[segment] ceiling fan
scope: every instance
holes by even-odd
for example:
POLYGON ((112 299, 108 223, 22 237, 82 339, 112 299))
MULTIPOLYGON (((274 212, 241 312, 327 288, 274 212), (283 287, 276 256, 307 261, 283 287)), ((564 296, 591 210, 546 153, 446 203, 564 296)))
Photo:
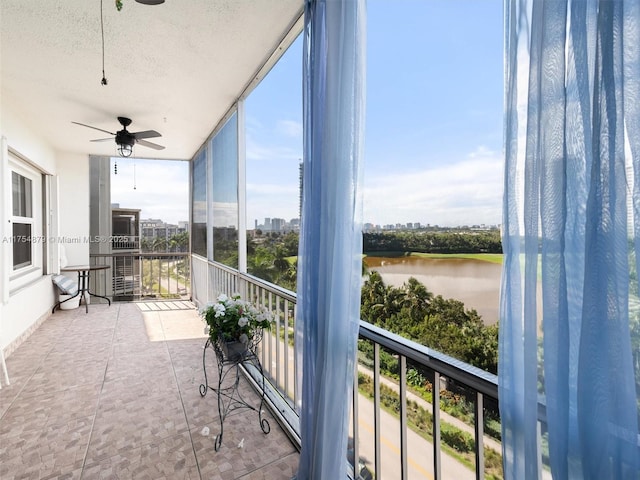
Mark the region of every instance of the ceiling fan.
MULTIPOLYGON (((129 157, 132 153, 133 147, 136 143, 157 150, 161 150, 166 147, 144 140, 150 138, 161 137, 161 134, 154 130, 149 130, 138 132, 131 132, 126 129, 131 124, 132 120, 125 117, 116 117, 123 128, 115 133, 96 127, 77 122, 72 123, 94 129, 115 136, 115 141, 118 146, 118 153, 123 157, 129 157)), ((93 142, 99 142, 112 140, 112 137, 107 138, 91 140, 93 142)))

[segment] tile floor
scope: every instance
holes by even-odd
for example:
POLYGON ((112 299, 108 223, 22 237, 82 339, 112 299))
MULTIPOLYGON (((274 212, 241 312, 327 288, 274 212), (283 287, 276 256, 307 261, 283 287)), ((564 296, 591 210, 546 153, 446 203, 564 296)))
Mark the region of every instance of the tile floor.
MULTIPOLYGON (((84 308, 56 312, 6 360, 12 385, 0 388, 0 479, 198 479, 219 480, 290 479, 294 475, 298 460, 298 452, 267 409, 266 416, 271 426, 269 435, 262 434, 256 412, 241 410, 225 420, 225 433, 220 451, 214 452, 214 441, 220 427, 215 393, 210 391, 204 398, 198 393, 202 378, 203 324, 194 309, 184 309, 185 304, 157 308, 134 303, 115 303, 110 306, 91 304, 87 315, 84 308), (203 427, 209 427, 210 435, 202 435, 203 427)), ((241 386, 247 398, 259 399, 243 379, 241 386)), ((211 363, 209 378, 216 375, 215 356, 209 353, 206 360, 211 363)))

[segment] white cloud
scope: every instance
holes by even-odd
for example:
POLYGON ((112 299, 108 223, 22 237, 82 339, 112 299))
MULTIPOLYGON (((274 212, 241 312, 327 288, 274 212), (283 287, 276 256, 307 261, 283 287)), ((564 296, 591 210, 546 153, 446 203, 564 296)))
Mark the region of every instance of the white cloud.
MULTIPOLYGON (((379 224, 417 222, 442 225, 483 224, 497 224, 501 222, 503 179, 503 155, 481 146, 461 159, 448 159, 436 167, 393 173, 393 166, 374 172, 368 171, 364 180, 364 221, 379 224)), ((188 219, 188 163, 156 161, 154 165, 140 161, 136 161, 136 190, 133 189, 133 160, 118 159, 118 176, 112 176, 112 202, 120 203, 122 207, 142 209, 142 216, 162 219, 173 223, 188 219)), ((286 178, 283 171, 278 171, 278 181, 259 176, 262 181, 254 181, 247 184, 248 206, 247 219, 250 229, 256 218, 261 224, 264 217, 292 219, 298 216, 298 197, 297 167, 291 171, 287 182, 276 183, 286 178)), ((299 158, 286 148, 263 147, 260 154, 264 158, 278 159, 289 153, 289 158, 299 158)))
POLYGON ((366 178, 363 195, 364 221, 379 224, 388 224, 416 222, 446 226, 480 224, 501 224, 501 207, 503 178, 503 159, 501 154, 480 147, 459 162, 444 162, 438 167, 409 172, 376 174, 366 178))
POLYGON ((280 120, 277 124, 277 131, 289 137, 292 137, 302 139, 303 128, 302 124, 298 121, 288 120, 280 120))
POLYGON ((213 202, 213 215, 214 227, 237 227, 238 223, 238 203, 218 202, 213 202))
POLYGON ((250 183, 247 186, 247 221, 250 229, 253 225, 255 219, 261 224, 266 217, 273 218, 283 218, 288 221, 293 218, 297 218, 299 214, 299 189, 298 184, 276 184, 262 183, 258 184, 250 183))
POLYGON ((247 140, 246 154, 248 161, 264 161, 297 160, 301 158, 301 151, 291 147, 279 145, 259 145, 249 140, 247 140))
POLYGON ((153 161, 139 159, 135 161, 135 179, 134 175, 134 159, 117 158, 118 174, 113 176, 113 159, 111 173, 111 203, 119 203, 121 207, 142 209, 141 218, 158 218, 170 223, 175 223, 179 221, 188 220, 189 202, 189 182, 188 175, 189 167, 187 162, 153 161))
MULTIPOLYGON (((481 146, 462 158, 443 161, 437 166, 424 169, 391 173, 393 166, 371 173, 371 167, 364 178, 363 196, 364 221, 379 224, 388 224, 416 222, 446 226, 501 223, 503 176, 503 159, 502 154, 481 146)), ((251 227, 255 219, 261 223, 265 217, 290 219, 298 216, 299 196, 297 179, 292 173, 289 182, 278 183, 265 178, 247 184, 248 206, 247 219, 251 227)), ((279 181, 284 181, 284 171, 279 171, 279 181)))
POLYGON ((298 195, 298 185, 266 184, 257 184, 247 183, 247 193, 249 196, 254 195, 265 195, 269 194, 278 195, 298 195))

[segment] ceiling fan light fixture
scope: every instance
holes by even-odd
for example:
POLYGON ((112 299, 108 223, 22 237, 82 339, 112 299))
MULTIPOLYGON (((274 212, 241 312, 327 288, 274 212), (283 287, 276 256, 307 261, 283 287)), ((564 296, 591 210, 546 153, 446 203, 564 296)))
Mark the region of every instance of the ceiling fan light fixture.
POLYGON ((123 143, 124 144, 118 144, 117 151, 120 156, 125 157, 130 157, 132 153, 133 149, 132 145, 127 144, 123 143))

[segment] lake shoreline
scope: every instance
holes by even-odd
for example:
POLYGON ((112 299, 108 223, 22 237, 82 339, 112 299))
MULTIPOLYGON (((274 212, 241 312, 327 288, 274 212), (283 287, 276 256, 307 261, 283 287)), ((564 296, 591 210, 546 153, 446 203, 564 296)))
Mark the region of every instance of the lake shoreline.
POLYGON ((389 258, 408 257, 433 258, 446 259, 453 259, 455 258, 484 261, 501 265, 503 260, 503 254, 499 253, 429 253, 408 251, 404 252, 398 251, 377 251, 373 252, 363 252, 363 258, 372 257, 385 257, 389 258))
POLYGON ((418 280, 432 293, 448 299, 455 299, 463 302, 467 310, 475 309, 487 326, 498 322, 499 312, 499 297, 501 274, 501 254, 408 254, 397 252, 393 255, 379 255, 386 252, 371 252, 363 257, 363 262, 368 271, 377 271, 386 285, 400 287, 412 277, 418 280))

